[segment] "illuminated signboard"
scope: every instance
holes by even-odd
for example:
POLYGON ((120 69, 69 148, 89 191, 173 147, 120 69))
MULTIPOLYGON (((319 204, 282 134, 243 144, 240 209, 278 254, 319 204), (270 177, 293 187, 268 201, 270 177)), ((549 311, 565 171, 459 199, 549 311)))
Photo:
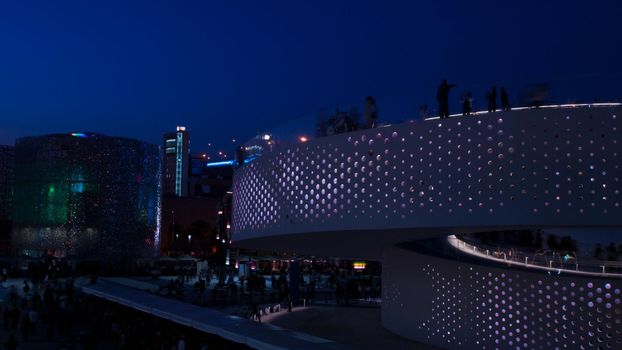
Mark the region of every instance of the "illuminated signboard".
POLYGON ((365 262, 353 262, 353 268, 356 270, 364 270, 366 267, 367 263, 365 262))

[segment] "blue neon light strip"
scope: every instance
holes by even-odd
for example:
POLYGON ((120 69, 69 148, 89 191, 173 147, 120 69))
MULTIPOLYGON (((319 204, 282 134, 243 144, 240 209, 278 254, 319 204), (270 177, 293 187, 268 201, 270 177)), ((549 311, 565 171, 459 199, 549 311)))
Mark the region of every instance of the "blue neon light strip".
MULTIPOLYGON (((215 162, 208 163, 207 162, 206 167, 212 167, 229 166, 233 166, 237 164, 236 160, 229 160, 225 161, 215 162)), ((247 164, 256 159, 258 157, 251 157, 249 158, 244 160, 244 163, 247 164)))
POLYGON ((71 133, 70 135, 74 137, 85 138, 86 138, 90 135, 83 133, 71 133))
POLYGON ((206 167, 217 167, 231 165, 231 166, 235 165, 236 161, 234 160, 227 160, 229 161, 225 161, 217 162, 207 163, 206 167))

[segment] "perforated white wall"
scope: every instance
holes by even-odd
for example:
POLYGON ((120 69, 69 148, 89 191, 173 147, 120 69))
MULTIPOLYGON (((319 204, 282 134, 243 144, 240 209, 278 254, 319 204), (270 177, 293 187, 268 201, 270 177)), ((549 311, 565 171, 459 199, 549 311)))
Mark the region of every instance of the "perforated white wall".
POLYGON ((383 262, 383 326, 406 337, 450 349, 622 349, 622 281, 614 279, 585 278, 514 269, 493 268, 425 255, 391 247, 386 253, 383 262))
POLYGON ((536 109, 404 124, 324 138, 278 150, 238 170, 234 178, 233 226, 234 240, 289 233, 422 227, 462 227, 538 225, 551 226, 622 225, 620 152, 622 107, 584 107, 579 108, 536 109))

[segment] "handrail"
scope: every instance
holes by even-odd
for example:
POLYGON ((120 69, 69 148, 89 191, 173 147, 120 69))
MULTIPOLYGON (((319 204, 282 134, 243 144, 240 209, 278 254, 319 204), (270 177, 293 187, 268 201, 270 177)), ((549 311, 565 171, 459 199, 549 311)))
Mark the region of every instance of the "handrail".
POLYGON ((448 237, 448 243, 461 252, 470 255, 511 265, 542 270, 558 274, 565 273, 604 277, 622 278, 622 263, 616 262, 601 261, 596 264, 579 264, 574 251, 575 262, 571 264, 567 263, 559 253, 553 251, 543 250, 537 251, 530 260, 528 255, 509 247, 511 254, 508 254, 498 246, 492 253, 490 247, 479 245, 470 244, 454 235, 448 237), (621 271, 611 271, 611 268, 616 268, 621 271), (540 261, 537 257, 542 256, 544 259, 540 261), (574 268, 566 268, 571 265, 574 268))
MULTIPOLYGON (((531 106, 513 107, 508 111, 517 111, 535 109, 568 108, 573 108, 586 107, 590 108, 597 107, 615 107, 622 106, 622 103, 618 102, 599 102, 597 103, 586 103, 564 104, 557 104, 537 106, 531 106)), ((244 144, 253 144, 257 139, 261 139, 263 135, 271 135, 267 140, 270 140, 271 145, 278 145, 273 143, 275 137, 278 139, 283 138, 278 136, 278 132, 274 135, 276 130, 267 130, 251 138, 244 144)), ((396 124, 419 121, 429 121, 440 120, 439 115, 420 119, 415 118, 411 119, 407 119, 399 122, 393 121, 394 122, 389 121, 378 125, 377 128, 379 128, 396 124)), ((504 111, 500 109, 491 112, 484 110, 476 111, 472 112, 468 115, 463 115, 462 113, 458 113, 449 115, 450 118, 461 117, 468 117, 485 115, 504 111)), ((295 141, 298 142, 306 142, 314 134, 315 130, 313 125, 313 129, 308 130, 304 141, 295 141)), ((316 119, 315 115, 311 114, 298 119, 304 119, 310 121, 316 119)), ((293 120, 283 125, 287 125, 297 122, 293 120)), ((298 140, 298 136, 291 138, 293 140, 298 140)), ((275 148, 271 147, 265 150, 268 151, 275 148)), ((274 128, 278 129, 281 126, 277 126, 274 128)), ((342 133, 347 135, 348 132, 342 133)), ((318 138, 325 137, 326 136, 321 136, 318 138)), ((310 123, 314 125, 316 123, 310 123)))
MULTIPOLYGON (((562 108, 566 108, 589 107, 589 108, 596 107, 613 107, 622 106, 622 103, 614 102, 607 102, 603 103, 593 103, 571 104, 564 104, 546 105, 535 107, 536 106, 513 107, 508 111, 515 111, 533 109, 562 108)), ((468 115, 465 115, 461 113, 453 114, 449 115, 449 117, 463 117, 482 115, 498 112, 504 112, 500 109, 498 109, 493 112, 489 112, 485 110, 473 112, 468 115)), ((426 118, 423 120, 437 120, 441 118, 438 116, 426 118)))
MULTIPOLYGON (((476 246, 483 250, 497 251, 503 248, 497 245, 492 245, 480 243, 473 239, 469 239, 464 236, 463 237, 457 238, 461 241, 466 243, 472 246, 476 246)), ((592 259, 586 261, 588 262, 581 265, 594 266, 600 266, 604 264, 606 267, 617 268, 622 268, 622 261, 609 261, 592 259)), ((553 250, 547 250, 539 249, 531 256, 533 257, 541 255, 546 255, 546 253, 558 253, 553 250)), ((577 254, 573 251, 565 251, 565 253, 573 254, 573 258, 577 263, 578 259, 577 254)), ((520 252, 515 247, 509 248, 514 252, 520 252)), ((530 252, 523 251, 524 256, 530 252)), ((559 258, 563 260, 563 256, 559 258)))

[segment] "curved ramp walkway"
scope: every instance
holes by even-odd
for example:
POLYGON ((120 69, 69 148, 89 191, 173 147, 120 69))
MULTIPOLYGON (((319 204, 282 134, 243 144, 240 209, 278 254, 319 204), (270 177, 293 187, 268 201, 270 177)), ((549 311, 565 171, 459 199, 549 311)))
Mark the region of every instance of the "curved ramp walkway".
POLYGON ((84 293, 103 298, 179 324, 222 337, 228 340, 261 350, 284 350, 288 349, 307 350, 343 350, 350 348, 329 340, 308 335, 303 333, 287 330, 271 325, 263 324, 217 311, 178 301, 169 299, 113 283, 100 282, 95 285, 87 285, 82 288, 84 293))

